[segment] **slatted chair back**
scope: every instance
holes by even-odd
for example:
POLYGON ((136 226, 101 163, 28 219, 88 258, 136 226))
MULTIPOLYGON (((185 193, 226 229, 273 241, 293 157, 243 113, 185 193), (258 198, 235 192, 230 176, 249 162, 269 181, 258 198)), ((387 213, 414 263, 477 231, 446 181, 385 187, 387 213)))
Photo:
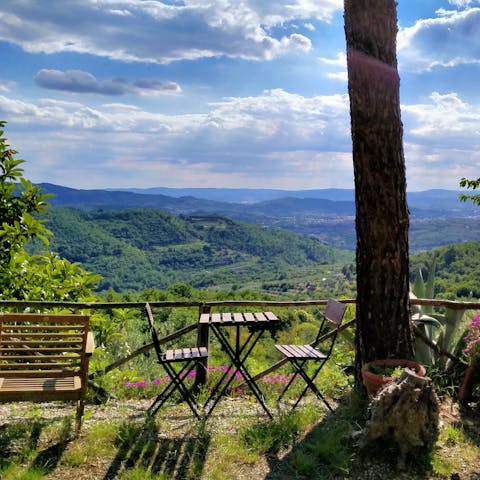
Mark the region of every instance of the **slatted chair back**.
POLYGON ((76 315, 10 314, 0 314, 0 377, 70 377, 77 376, 85 370, 86 358, 86 345, 89 328, 89 317, 76 315))
POLYGON ((158 335, 155 327, 153 314, 149 303, 145 303, 145 311, 149 324, 149 328, 152 339, 152 342, 154 346, 155 351, 158 358, 159 362, 162 362, 163 358, 163 354, 160 343, 158 335))

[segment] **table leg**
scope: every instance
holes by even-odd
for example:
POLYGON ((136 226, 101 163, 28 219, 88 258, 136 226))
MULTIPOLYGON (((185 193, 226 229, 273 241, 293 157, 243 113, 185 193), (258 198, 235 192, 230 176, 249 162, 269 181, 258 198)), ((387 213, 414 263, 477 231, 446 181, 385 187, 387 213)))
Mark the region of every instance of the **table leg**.
POLYGON ((227 354, 233 362, 213 389, 211 394, 205 405, 211 401, 224 381, 229 372, 235 367, 235 369, 229 380, 227 381, 218 395, 208 413, 208 415, 211 413, 221 397, 227 391, 237 372, 241 373, 250 389, 257 399, 268 416, 272 418, 271 414, 264 402, 263 395, 260 389, 250 374, 245 366, 245 362, 248 356, 260 338, 263 332, 252 332, 242 347, 240 345, 240 325, 235 325, 236 329, 235 348, 232 347, 223 333, 216 326, 212 326, 212 330, 225 350, 227 354))

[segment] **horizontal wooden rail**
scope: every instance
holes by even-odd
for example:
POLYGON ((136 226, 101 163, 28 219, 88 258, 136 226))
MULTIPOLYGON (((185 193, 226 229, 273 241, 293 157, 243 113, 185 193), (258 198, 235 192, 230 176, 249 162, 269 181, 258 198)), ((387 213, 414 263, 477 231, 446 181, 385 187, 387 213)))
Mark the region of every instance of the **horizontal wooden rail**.
MULTIPOLYGON (((327 300, 284 301, 256 300, 227 300, 223 301, 211 301, 207 302, 197 301, 148 301, 152 308, 168 308, 191 307, 218 307, 265 306, 282 307, 305 306, 326 305, 327 300)), ((0 307, 15 308, 24 308, 28 307, 45 308, 66 308, 74 310, 83 309, 107 309, 118 308, 123 309, 134 308, 143 309, 145 305, 145 301, 139 302, 56 302, 24 301, 0 300, 0 307)), ((356 299, 348 299, 340 301, 343 303, 355 303, 356 299)))
MULTIPOLYGON (((149 301, 151 308, 198 308, 202 311, 208 311, 212 308, 230 307, 234 308, 247 307, 275 307, 282 308, 291 307, 326 306, 327 300, 282 301, 260 300, 223 300, 221 301, 149 301)), ((27 308, 36 308, 41 310, 52 309, 89 310, 103 310, 115 308, 122 309, 136 309, 143 310, 146 301, 132 302, 62 302, 29 301, 11 300, 0 300, 0 308, 11 308, 21 310, 27 308)), ((410 299, 411 305, 419 305, 453 309, 454 310, 480 310, 480 302, 427 299, 410 299)), ((90 379, 101 373, 105 374, 153 348, 153 342, 141 347, 125 357, 116 361, 101 371, 95 372, 89 375, 90 379)), ((197 323, 195 323, 164 337, 160 341, 164 343, 197 329, 197 323)), ((425 337, 414 327, 415 333, 431 348, 457 362, 460 360, 441 350, 436 344, 425 337)), ((286 361, 282 360, 256 375, 255 380, 281 367, 286 361)), ((342 299, 341 303, 356 304, 356 299, 342 299)), ((342 326, 341 330, 352 326, 356 320, 351 320, 342 326)))
MULTIPOLYGON (((89 379, 92 379, 99 374, 105 374, 118 367, 126 363, 134 358, 139 355, 145 353, 154 347, 153 342, 145 345, 136 350, 127 356, 120 359, 107 366, 105 369, 89 374, 89 379)), ((159 343, 162 344, 175 339, 192 331, 197 329, 197 324, 192 324, 159 339, 159 343)))
MULTIPOLYGON (((148 301, 152 308, 209 307, 228 307, 255 306, 288 307, 305 306, 326 305, 327 300, 280 301, 264 300, 224 300, 220 301, 148 301)), ((58 302, 7 300, 0 300, 0 308, 4 307, 9 308, 24 308, 28 307, 45 308, 68 308, 73 310, 84 309, 92 309, 133 308, 143 309, 146 301, 135 302, 58 302)), ((412 305, 421 305, 448 308, 458 310, 480 310, 480 302, 433 299, 424 299, 418 298, 409 300, 412 305)), ((356 304, 356 299, 341 299, 340 302, 348 304, 356 304)))

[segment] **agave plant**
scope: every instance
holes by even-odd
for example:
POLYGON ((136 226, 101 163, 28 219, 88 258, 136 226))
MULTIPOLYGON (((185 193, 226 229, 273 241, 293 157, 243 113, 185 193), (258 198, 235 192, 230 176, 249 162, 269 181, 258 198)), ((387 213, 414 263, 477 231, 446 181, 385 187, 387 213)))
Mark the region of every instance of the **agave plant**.
MULTIPOLYGON (((459 328, 462 324, 464 310, 454 310, 446 308, 444 313, 436 313, 433 306, 428 306, 412 305, 412 321, 428 339, 437 344, 440 349, 447 352, 452 353, 457 350, 458 339, 456 334, 459 328)), ((410 298, 417 298, 434 299, 434 286, 436 263, 435 256, 428 270, 427 281, 424 280, 421 270, 419 270, 414 283, 411 287, 410 298)), ((444 369, 448 366, 447 363, 448 359, 432 349, 417 337, 415 340, 416 360, 426 365, 437 366, 444 369)))

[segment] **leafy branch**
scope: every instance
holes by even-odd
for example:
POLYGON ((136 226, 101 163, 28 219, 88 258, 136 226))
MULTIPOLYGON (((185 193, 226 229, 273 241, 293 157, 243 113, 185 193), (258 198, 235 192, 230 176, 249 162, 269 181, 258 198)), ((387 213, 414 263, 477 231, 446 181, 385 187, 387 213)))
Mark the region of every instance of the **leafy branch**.
MULTIPOLYGON (((464 177, 460 181, 460 187, 468 189, 475 190, 480 188, 480 177, 475 180, 470 180, 464 177)), ((459 194, 459 199, 464 202, 470 200, 474 204, 480 206, 480 193, 478 194, 469 194, 471 195, 463 194, 459 194)))

